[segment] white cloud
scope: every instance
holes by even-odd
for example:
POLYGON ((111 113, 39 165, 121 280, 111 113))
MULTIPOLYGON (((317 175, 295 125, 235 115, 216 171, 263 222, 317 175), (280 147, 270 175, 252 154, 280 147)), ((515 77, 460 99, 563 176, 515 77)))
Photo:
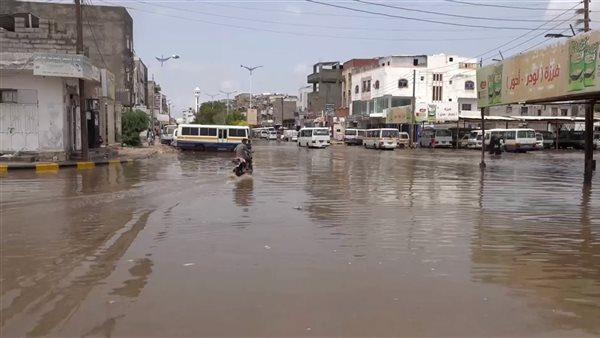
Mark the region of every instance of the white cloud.
POLYGON ((226 80, 222 80, 220 84, 221 89, 229 91, 235 89, 239 88, 239 83, 236 81, 228 79, 224 79, 226 80))

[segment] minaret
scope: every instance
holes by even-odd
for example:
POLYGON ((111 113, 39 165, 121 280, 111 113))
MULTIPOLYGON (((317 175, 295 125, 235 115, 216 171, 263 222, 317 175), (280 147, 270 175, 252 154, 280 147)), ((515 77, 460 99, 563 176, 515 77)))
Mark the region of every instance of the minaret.
POLYGON ((201 92, 199 87, 196 87, 194 90, 195 108, 194 114, 195 112, 196 114, 199 110, 200 106, 200 98, 201 92))

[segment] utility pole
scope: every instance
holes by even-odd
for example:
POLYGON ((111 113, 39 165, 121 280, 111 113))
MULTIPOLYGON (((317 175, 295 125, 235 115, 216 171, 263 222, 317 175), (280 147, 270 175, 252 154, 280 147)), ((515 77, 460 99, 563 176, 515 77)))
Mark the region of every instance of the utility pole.
POLYGON ((281 107, 282 113, 281 111, 282 121, 281 125, 282 133, 282 139, 283 137, 283 131, 284 125, 283 127, 284 121, 284 98, 282 95, 281 102, 281 107))
POLYGON ((229 115, 230 107, 230 102, 229 98, 231 94, 237 93, 237 91, 225 92, 227 91, 220 90, 220 92, 226 95, 227 99, 227 104, 226 109, 227 107, 226 114, 229 115))
POLYGON ((590 11, 589 6, 590 0, 585 0, 583 1, 584 7, 584 32, 588 32, 590 29, 590 19, 589 15, 590 11))
MULTIPOLYGON (((87 118, 84 81, 81 77, 78 81, 79 91, 80 119, 81 152, 81 156, 82 160, 89 160, 89 150, 87 122, 87 118)), ((76 52, 79 55, 84 55, 83 39, 83 35, 82 10, 80 0, 75 0, 76 22, 77 31, 76 52)))
POLYGON ((410 129, 410 138, 409 147, 412 148, 413 144, 417 140, 414 140, 415 121, 416 105, 416 69, 413 70, 412 102, 412 106, 410 129))

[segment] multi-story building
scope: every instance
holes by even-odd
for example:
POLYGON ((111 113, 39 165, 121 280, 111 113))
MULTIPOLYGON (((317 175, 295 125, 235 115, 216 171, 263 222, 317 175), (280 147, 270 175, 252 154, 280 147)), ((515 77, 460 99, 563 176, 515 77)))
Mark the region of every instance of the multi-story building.
POLYGON ((352 75, 355 73, 378 66, 379 62, 378 58, 372 58, 370 59, 354 59, 347 61, 343 64, 342 77, 342 94, 341 104, 337 111, 336 116, 340 117, 344 117, 352 114, 352 75))
MULTIPOLYGON (((132 107, 134 103, 134 91, 133 70, 134 66, 133 27, 133 21, 126 8, 115 6, 82 5, 83 31, 84 49, 92 63, 107 69, 115 76, 116 101, 125 107, 132 107)), ((12 0, 2 0, 2 14, 8 15, 20 13, 30 13, 37 17, 50 19, 67 32, 76 33, 76 23, 75 6, 71 4, 48 2, 28 2, 12 0)))
POLYGON ((136 107, 143 107, 145 110, 148 106, 148 73, 146 65, 143 62, 138 56, 134 56, 134 92, 133 105, 136 107))
POLYGON ((84 140, 91 149, 98 148, 103 143, 114 143, 120 130, 120 114, 115 114, 114 76, 110 72, 83 55, 76 55, 76 40, 75 31, 70 31, 60 24, 27 12, 22 12, 11 15, 4 15, 0 24, 0 69, 1 73, 0 102, 0 153, 27 152, 40 159, 62 160, 75 156, 82 149, 80 109, 85 109, 87 118, 84 122, 88 131, 88 139, 84 140), (85 106, 80 108, 79 87, 79 79, 84 80, 85 90, 85 106))
POLYGON ((333 116, 336 108, 340 106, 341 100, 342 84, 342 70, 343 66, 338 62, 321 62, 313 65, 313 73, 307 76, 307 82, 313 86, 312 92, 308 94, 308 99, 307 116, 312 118, 324 115, 333 116))
POLYGON ((272 117, 275 125, 280 125, 283 123, 284 126, 288 128, 292 128, 295 124, 296 107, 298 99, 296 96, 289 96, 285 95, 287 96, 276 98, 272 103, 272 117))
POLYGON ((410 55, 382 57, 378 61, 377 67, 352 74, 352 119, 355 121, 368 118, 384 117, 389 108, 407 106, 412 105, 414 93, 416 112, 416 121, 456 121, 460 111, 470 111, 477 110, 476 71, 479 65, 477 60, 453 55, 437 54, 439 55, 410 55))

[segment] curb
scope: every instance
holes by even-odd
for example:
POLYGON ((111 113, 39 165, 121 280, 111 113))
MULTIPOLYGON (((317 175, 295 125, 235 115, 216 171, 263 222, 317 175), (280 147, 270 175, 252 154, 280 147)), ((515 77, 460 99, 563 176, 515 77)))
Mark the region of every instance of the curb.
POLYGON ((83 161, 48 162, 28 163, 22 163, 0 164, 0 173, 4 173, 8 171, 25 170, 34 170, 38 172, 57 171, 61 168, 75 168, 81 170, 94 168, 95 166, 108 165, 113 165, 129 163, 133 163, 134 159, 113 159, 111 160, 83 161))

